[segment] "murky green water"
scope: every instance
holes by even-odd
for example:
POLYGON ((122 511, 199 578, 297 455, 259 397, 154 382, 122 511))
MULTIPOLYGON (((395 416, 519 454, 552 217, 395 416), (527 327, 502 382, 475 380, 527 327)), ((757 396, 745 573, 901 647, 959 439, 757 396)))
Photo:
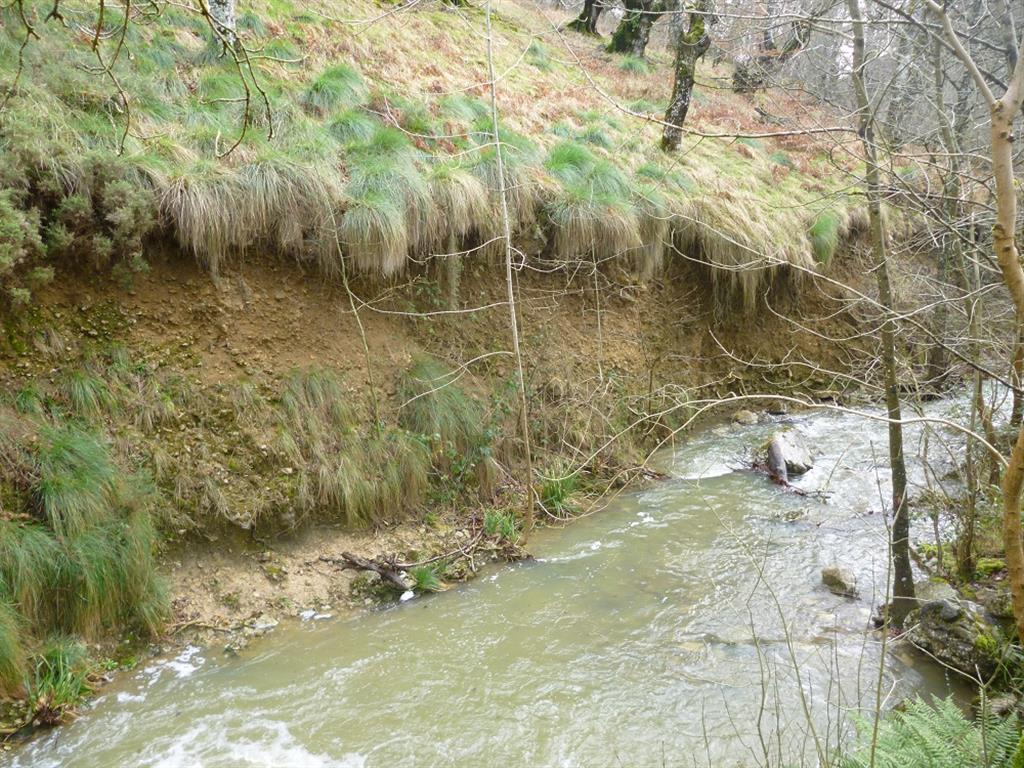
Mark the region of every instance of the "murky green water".
MULTIPOLYGON (((878 635, 865 632, 872 603, 884 592, 885 532, 875 467, 885 452, 884 426, 850 417, 825 415, 796 420, 817 452, 817 465, 798 484, 807 490, 830 487, 828 504, 782 491, 757 475, 729 470, 772 427, 720 428, 693 439, 663 460, 676 479, 614 501, 609 509, 561 530, 544 531, 531 543, 538 561, 497 569, 459 589, 345 621, 309 623, 276 631, 242 659, 223 658, 217 650, 192 650, 117 682, 78 721, 32 742, 14 755, 13 766, 211 768, 225 766, 595 766, 751 766, 786 761, 816 764, 818 744, 831 750, 860 706, 873 704, 880 652, 878 635), (821 567, 838 564, 857 573, 863 598, 853 602, 830 595, 818 584, 821 567)), ((937 670, 919 659, 890 657, 885 664, 884 694, 890 703, 916 691, 946 693, 948 684, 937 670)))

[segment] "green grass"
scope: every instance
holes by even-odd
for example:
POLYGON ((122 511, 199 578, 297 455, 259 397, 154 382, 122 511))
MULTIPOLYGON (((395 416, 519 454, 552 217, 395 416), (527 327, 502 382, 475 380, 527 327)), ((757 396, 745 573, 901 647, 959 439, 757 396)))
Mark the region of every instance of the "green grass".
POLYGON ((548 512, 556 516, 568 516, 572 514, 573 508, 569 501, 571 495, 575 492, 577 484, 576 475, 566 475, 546 479, 540 488, 539 493, 541 503, 548 512))
POLYGON ((425 497, 430 466, 429 451, 421 441, 405 432, 384 430, 360 431, 358 418, 350 407, 336 375, 326 369, 293 373, 280 396, 276 448, 281 461, 295 474, 294 499, 303 515, 337 520, 347 525, 358 526, 396 519, 416 508, 425 497))
POLYGON ((555 234, 555 253, 559 259, 567 261, 586 256, 601 257, 621 255, 642 246, 636 209, 633 203, 633 188, 629 179, 610 161, 596 156, 586 146, 573 142, 562 142, 551 149, 545 162, 546 171, 557 181, 559 189, 544 207, 555 234))
POLYGON ((74 714, 75 709, 92 690, 90 675, 92 671, 87 651, 84 645, 71 637, 54 637, 47 641, 35 658, 33 672, 28 681, 28 697, 35 709, 34 720, 44 725, 54 725, 63 722, 74 714))
POLYGON ((402 405, 398 422, 405 428, 439 444, 442 451, 449 446, 465 456, 479 450, 484 439, 484 422, 481 408, 464 390, 458 380, 459 374, 441 365, 437 360, 425 356, 416 359, 400 378, 397 393, 402 405))
POLYGON ((820 213, 814 220, 810 228, 810 234, 814 258, 817 263, 827 265, 835 255, 841 241, 840 232, 842 221, 838 213, 832 210, 827 210, 820 213))
POLYGON ((631 74, 644 75, 650 73, 650 65, 645 59, 630 55, 623 56, 618 66, 623 71, 631 74))
POLYGON ((437 592, 442 590, 444 586, 442 581, 436 569, 429 565, 424 565, 411 568, 408 574, 413 577, 414 585, 414 590, 420 592, 437 592))
POLYGON ((97 435, 75 425, 62 425, 58 427, 45 426, 40 431, 40 440, 35 459, 38 479, 34 494, 48 523, 59 537, 74 536, 99 523, 105 522, 111 517, 110 499, 115 483, 117 471, 106 448, 97 435))
MULTIPOLYGON (((0 688, 11 690, 24 678, 31 693, 35 685, 44 717, 61 717, 66 703, 61 689, 63 672, 55 667, 59 680, 51 687, 48 674, 35 679, 30 669, 57 662, 38 651, 46 636, 59 635, 93 640, 124 629, 150 634, 157 631, 168 614, 167 596, 156 566, 157 533, 152 514, 159 505, 159 493, 146 476, 119 463, 101 433, 79 421, 63 421, 59 412, 24 415, 0 411, 7 434, 0 447, 4 457, 0 486, 9 518, 0 520, 0 688)), ((131 366, 115 351, 110 368, 124 374, 131 366)))
POLYGON ((12 696, 21 688, 27 656, 23 643, 23 620, 11 602, 5 599, 0 599, 0 696, 5 695, 12 696))
POLYGON ((351 66, 342 63, 333 65, 324 70, 309 86, 304 97, 305 104, 315 112, 321 115, 331 114, 344 107, 352 107, 362 105, 367 100, 367 90, 361 74, 351 66))
POLYGON ((483 523, 483 528, 485 535, 503 542, 514 544, 520 539, 515 516, 511 511, 490 509, 485 512, 483 523))
POLYGON ((552 63, 548 48, 543 44, 535 40, 530 42, 525 54, 525 60, 534 67, 543 72, 549 72, 552 68, 552 63))

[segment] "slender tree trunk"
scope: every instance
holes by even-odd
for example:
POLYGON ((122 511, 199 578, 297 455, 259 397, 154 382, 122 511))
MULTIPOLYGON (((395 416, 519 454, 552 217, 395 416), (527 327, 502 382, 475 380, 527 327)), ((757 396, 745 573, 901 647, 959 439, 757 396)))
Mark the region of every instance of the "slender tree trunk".
POLYGON ((236 42, 236 0, 209 0, 209 11, 217 29, 229 46, 234 46, 236 42))
MULTIPOLYGON (((949 362, 947 350, 944 345, 947 339, 948 317, 948 306, 944 295, 940 294, 932 319, 932 331, 935 341, 928 350, 925 375, 927 395, 937 397, 945 387, 945 382, 949 372, 949 362)), ((940 248, 938 259, 938 272, 937 281, 941 292, 949 277, 949 256, 944 244, 940 248)))
POLYGON ((1009 426, 1016 429, 1020 428, 1024 419, 1024 397, 1019 390, 1024 384, 1024 328, 1019 327, 1015 343, 1010 374, 1011 383, 1015 388, 1012 394, 1012 405, 1009 426))
POLYGON ((661 146, 664 151, 673 151, 678 149, 682 136, 682 128, 688 112, 694 83, 696 64, 710 46, 710 38, 705 28, 715 20, 707 12, 711 4, 710 0, 698 0, 694 8, 690 13, 687 27, 681 27, 677 42, 674 69, 674 82, 672 99, 666 113, 661 146))
POLYGON ((895 326, 892 318, 893 302, 889 277, 886 235, 881 212, 881 186, 869 99, 863 76, 865 61, 864 27, 858 0, 846 0, 853 24, 853 78, 860 123, 860 131, 866 163, 866 186, 879 301, 890 317, 886 318, 880 330, 888 426, 889 456, 891 469, 893 521, 891 531, 891 553, 893 564, 893 598, 888 618, 897 628, 901 627, 909 611, 914 607, 914 583, 909 551, 909 511, 907 501, 907 474, 904 454, 901 409, 899 397, 896 361, 895 326))
POLYGON ((515 252, 511 240, 511 220, 509 211, 497 101, 497 82, 494 64, 491 12, 491 0, 486 0, 485 15, 487 50, 487 61, 490 96, 491 125, 495 143, 495 154, 497 169, 505 263, 506 290, 509 313, 509 324, 515 363, 519 406, 519 426, 524 447, 524 485, 525 494, 522 520, 523 540, 531 533, 534 525, 534 499, 531 444, 529 426, 528 399, 526 391, 523 358, 520 342, 519 323, 513 265, 515 252))
MULTIPOLYGON (((991 108, 991 137, 993 170, 996 186, 997 216, 993 231, 994 249, 1006 284, 1015 302, 1018 329, 1024 319, 1024 271, 1021 266, 1015 240, 1016 218, 1016 192, 1014 188, 1012 126, 1013 120, 1022 105, 1018 92, 1024 87, 1024 67, 1018 62, 1013 82, 1004 98, 995 102, 991 108)), ((1024 427, 1019 428, 1002 480, 1004 546, 1018 636, 1024 644, 1024 547, 1021 540, 1021 495, 1024 482, 1024 427)))
MULTIPOLYGON (((1014 303, 1018 330, 1024 322, 1024 274, 1015 240, 1017 205, 1013 164, 1013 122, 1024 101, 1024 60, 1016 46, 1007 56, 1008 63, 1013 65, 1006 90, 1001 98, 995 97, 977 65, 957 34, 943 6, 934 0, 925 0, 929 8, 941 22, 947 41, 970 74, 990 109, 990 149, 996 201, 996 219, 993 229, 993 246, 1004 282, 1014 303)), ((1021 540, 1021 495, 1024 484, 1024 424, 1018 430, 1002 480, 1002 513, 1003 543, 1018 639, 1024 644, 1024 547, 1021 540)))

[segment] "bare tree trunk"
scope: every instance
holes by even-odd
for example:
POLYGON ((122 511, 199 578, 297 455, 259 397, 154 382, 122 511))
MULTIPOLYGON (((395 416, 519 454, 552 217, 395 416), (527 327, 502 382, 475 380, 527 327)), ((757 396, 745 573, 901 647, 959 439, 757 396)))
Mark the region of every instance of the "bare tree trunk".
MULTIPOLYGON (((1024 57, 1019 56, 1019 47, 1011 41, 1015 50, 1007 56, 1008 63, 1014 64, 1004 95, 997 99, 989 87, 984 76, 956 33, 944 7, 933 0, 926 0, 928 7, 941 22, 947 41, 970 73, 990 109, 990 148, 996 199, 996 219, 993 229, 993 246, 1004 282, 1014 303, 1018 330, 1024 322, 1024 274, 1015 240, 1017 205, 1013 164, 1013 122, 1024 101, 1024 57)), ((1002 480, 1002 512, 1003 542, 1018 638, 1024 644, 1024 545, 1021 540, 1021 496, 1024 485, 1024 426, 1020 426, 1002 480)))
POLYGON ((569 23, 566 28, 582 33, 597 36, 597 23, 603 7, 601 0, 585 0, 583 9, 578 17, 569 23))
POLYGON ((606 50, 612 53, 621 53, 630 54, 639 58, 644 58, 652 27, 659 17, 665 11, 666 3, 661 0, 625 0, 626 12, 613 34, 606 50))
POLYGON ((525 495, 522 522, 524 543, 534 527, 534 500, 531 443, 529 429, 528 401, 526 392, 523 359, 520 342, 519 324, 513 265, 515 251, 511 241, 511 225, 504 167, 503 148, 501 143, 497 102, 497 82, 494 65, 492 24, 491 19, 491 0, 487 0, 485 7, 487 50, 487 60, 490 96, 491 125, 494 138, 498 181, 498 189, 501 206, 502 236, 504 245, 506 289, 509 312, 509 323, 516 369, 516 379, 519 404, 519 426, 524 447, 524 485, 525 495))
POLYGON ((714 22, 714 18, 708 11, 711 5, 711 0, 698 0, 689 14, 689 21, 686 27, 681 26, 677 42, 674 69, 674 82, 672 99, 666 113, 661 144, 661 148, 666 151, 678 150, 682 135, 681 128, 688 112, 694 83, 696 63, 704 54, 710 46, 710 38, 705 28, 714 22))
MULTIPOLYGON (((769 80, 797 53, 809 43, 813 20, 825 10, 825 5, 821 11, 812 11, 809 18, 793 21, 788 34, 780 46, 776 41, 770 26, 766 26, 763 32, 760 47, 757 55, 744 61, 737 62, 733 74, 733 90, 738 93, 751 93, 764 88, 769 84, 769 80)), ((774 4, 769 2, 768 6, 767 23, 770 25, 775 14, 774 4)), ((830 0, 827 7, 832 7, 830 0)))
POLYGON ((886 408, 888 419, 889 456, 891 468, 893 521, 891 531, 891 548, 893 564, 893 598, 888 618, 897 627, 901 627, 908 613, 914 606, 915 593, 909 550, 909 511, 907 501, 907 476, 903 444, 902 421, 896 365, 895 328, 892 317, 893 303, 889 278, 886 236, 881 210, 881 187, 869 98, 863 76, 865 61, 864 27, 858 0, 846 0, 853 24, 853 66, 852 73, 860 123, 860 131, 866 163, 866 184, 879 302, 889 315, 881 327, 882 362, 884 371, 886 408))
POLYGON ((209 12, 218 32, 230 46, 234 46, 236 42, 236 0, 209 0, 209 12))

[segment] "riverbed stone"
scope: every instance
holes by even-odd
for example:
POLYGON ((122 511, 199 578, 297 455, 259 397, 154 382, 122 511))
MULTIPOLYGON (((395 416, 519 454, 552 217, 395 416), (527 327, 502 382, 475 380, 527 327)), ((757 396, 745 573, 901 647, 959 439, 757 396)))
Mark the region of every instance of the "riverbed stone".
POLYGON ((833 593, 839 596, 851 598, 855 598, 859 595, 856 578, 852 573, 844 569, 835 566, 823 568, 821 572, 821 578, 823 585, 833 593))
POLYGON ((732 417, 732 421, 737 424, 748 426, 759 424, 759 418, 756 414, 749 410, 741 409, 735 412, 732 417))
POLYGON ((813 459, 809 447, 801 434, 794 429, 784 429, 776 431, 773 435, 767 447, 770 452, 774 446, 784 462, 789 475, 798 475, 808 472, 813 466, 813 459))
POLYGON ((977 674, 987 677, 995 671, 996 661, 994 657, 1000 641, 1001 631, 992 619, 979 604, 966 600, 948 599, 929 600, 908 614, 905 624, 908 628, 904 638, 914 646, 950 666, 973 676, 977 674))

